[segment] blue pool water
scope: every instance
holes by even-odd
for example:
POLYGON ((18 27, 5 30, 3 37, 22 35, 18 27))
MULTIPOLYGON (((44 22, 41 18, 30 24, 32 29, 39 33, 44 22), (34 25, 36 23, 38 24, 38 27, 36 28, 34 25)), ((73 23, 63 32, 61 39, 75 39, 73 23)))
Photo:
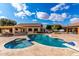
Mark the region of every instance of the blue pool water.
POLYGON ((32 43, 28 41, 24 38, 20 39, 22 38, 18 38, 14 40, 5 44, 5 46, 4 44, 5 48, 16 49, 20 48, 24 48, 34 45, 32 43))
POLYGON ((62 44, 65 43, 67 43, 63 40, 58 38, 54 38, 47 36, 49 35, 39 34, 32 34, 27 36, 32 40, 41 44, 49 46, 57 47, 68 48, 62 44))
MULTIPOLYGON (((9 42, 4 45, 5 48, 16 49, 21 48, 25 48, 33 45, 31 41, 34 41, 41 44, 49 46, 55 47, 68 48, 62 44, 64 43, 68 43, 63 40, 62 39, 49 37, 48 35, 40 34, 31 34, 27 36, 32 40, 28 41, 30 40, 26 40, 26 38, 17 38, 14 40, 9 42)), ((71 44, 70 42, 69 44, 71 44)))

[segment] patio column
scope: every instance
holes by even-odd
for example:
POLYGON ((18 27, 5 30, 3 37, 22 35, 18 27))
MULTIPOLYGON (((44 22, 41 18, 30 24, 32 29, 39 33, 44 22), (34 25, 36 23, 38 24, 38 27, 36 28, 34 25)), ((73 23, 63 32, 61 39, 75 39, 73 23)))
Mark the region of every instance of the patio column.
POLYGON ((67 27, 66 30, 67 34, 69 30, 67 27))
POLYGON ((32 33, 34 33, 34 28, 32 28, 32 33))
POLYGON ((29 29, 27 26, 27 31, 28 33, 29 29))
POLYGON ((41 30, 41 28, 38 28, 38 32, 42 31, 41 30))
POLYGON ((12 28, 12 33, 15 34, 15 28, 12 28))
POLYGON ((78 32, 77 32, 79 35, 79 26, 77 29, 78 32))

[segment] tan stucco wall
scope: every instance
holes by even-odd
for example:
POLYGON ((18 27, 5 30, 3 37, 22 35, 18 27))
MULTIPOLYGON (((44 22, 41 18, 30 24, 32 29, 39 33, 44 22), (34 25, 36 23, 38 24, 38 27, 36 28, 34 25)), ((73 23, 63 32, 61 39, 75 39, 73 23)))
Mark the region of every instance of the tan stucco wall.
MULTIPOLYGON (((23 31, 23 28, 25 32, 30 32, 34 33, 34 29, 36 29, 37 28, 39 33, 41 31, 41 27, 20 27, 19 29, 17 26, 17 31, 15 27, 12 27, 12 28, 12 33, 15 34, 15 32, 19 32, 23 31), (29 31, 29 28, 33 29, 31 30, 33 31, 29 31)), ((8 31, 9 33, 9 30, 10 29, 11 29, 11 28, 9 28, 8 29, 6 27, 5 29, 1 28, 2 32, 3 34, 3 32, 8 31)))
POLYGON ((78 28, 78 35, 79 33, 79 26, 78 28))

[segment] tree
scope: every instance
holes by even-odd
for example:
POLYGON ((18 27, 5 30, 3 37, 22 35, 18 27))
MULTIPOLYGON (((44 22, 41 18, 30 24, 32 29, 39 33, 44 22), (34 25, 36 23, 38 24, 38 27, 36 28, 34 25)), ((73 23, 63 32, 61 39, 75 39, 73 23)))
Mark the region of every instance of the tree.
POLYGON ((0 26, 9 26, 16 25, 18 23, 15 21, 10 19, 2 18, 0 20, 0 26))
POLYGON ((62 27, 62 26, 57 24, 53 24, 55 25, 52 25, 52 29, 53 31, 57 31, 63 28, 62 27))
POLYGON ((52 30, 52 25, 48 25, 47 24, 46 29, 51 30, 52 30))

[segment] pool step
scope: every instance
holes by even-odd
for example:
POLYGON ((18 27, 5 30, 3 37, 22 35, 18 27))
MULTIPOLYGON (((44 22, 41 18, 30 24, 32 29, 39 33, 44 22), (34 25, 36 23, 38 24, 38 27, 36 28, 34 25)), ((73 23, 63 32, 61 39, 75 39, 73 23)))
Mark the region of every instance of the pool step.
POLYGON ((74 50, 79 52, 79 48, 78 47, 72 46, 66 43, 62 44, 74 50))

